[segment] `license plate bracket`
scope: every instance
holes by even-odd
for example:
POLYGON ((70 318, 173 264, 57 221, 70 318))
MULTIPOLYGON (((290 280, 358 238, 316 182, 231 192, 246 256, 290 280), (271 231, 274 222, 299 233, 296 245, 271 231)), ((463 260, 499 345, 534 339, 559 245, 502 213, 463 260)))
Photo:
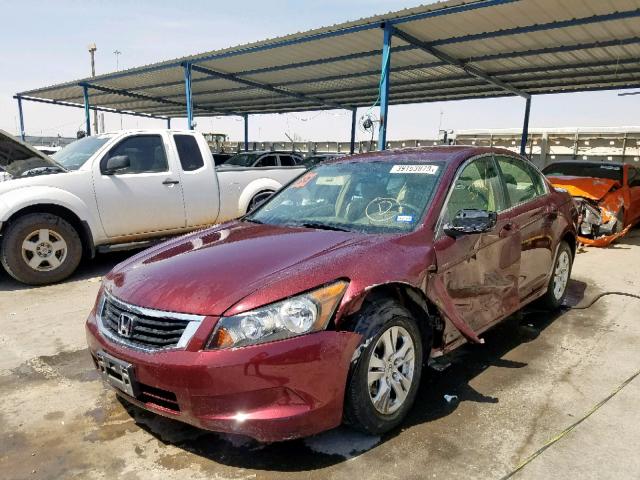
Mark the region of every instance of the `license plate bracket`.
POLYGON ((104 381, 111 386, 134 398, 138 396, 139 392, 138 384, 135 377, 134 366, 131 364, 118 359, 110 355, 103 351, 99 351, 95 353, 97 365, 104 381))

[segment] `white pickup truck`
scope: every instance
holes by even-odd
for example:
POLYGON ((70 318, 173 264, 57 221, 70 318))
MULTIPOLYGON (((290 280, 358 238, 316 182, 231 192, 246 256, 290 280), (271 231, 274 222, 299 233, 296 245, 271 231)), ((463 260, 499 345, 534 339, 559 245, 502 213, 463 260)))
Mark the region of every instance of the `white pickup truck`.
POLYGON ((163 130, 140 130, 101 134, 81 139, 65 147, 52 158, 41 153, 0 130, 0 227, 1 243, 0 260, 6 271, 18 281, 36 285, 60 281, 74 272, 83 256, 92 258, 96 251, 135 248, 153 240, 193 230, 241 216, 305 170, 302 166, 281 166, 277 157, 264 168, 235 168, 227 170, 216 169, 207 143, 202 135, 193 131, 163 130))

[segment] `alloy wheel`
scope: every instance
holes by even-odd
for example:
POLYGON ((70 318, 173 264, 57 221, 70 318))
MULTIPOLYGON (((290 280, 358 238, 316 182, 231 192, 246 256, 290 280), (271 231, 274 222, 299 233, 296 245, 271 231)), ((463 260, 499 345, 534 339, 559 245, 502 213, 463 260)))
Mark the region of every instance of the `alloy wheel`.
POLYGON ((61 235, 50 229, 44 228, 35 231, 26 236, 22 244, 22 257, 26 264, 34 270, 41 272, 51 271, 59 267, 65 261, 68 250, 67 243, 61 235))
POLYGON ((558 257, 554 274, 553 292, 554 296, 557 300, 560 300, 564 294, 568 282, 569 276, 570 262, 569 253, 566 251, 561 251, 558 257))
POLYGON ((415 361, 414 342, 408 331, 400 326, 392 326, 380 336, 373 350, 369 361, 368 372, 368 387, 370 399, 376 410, 383 415, 390 415, 397 411, 404 403, 412 386, 415 368, 415 361))

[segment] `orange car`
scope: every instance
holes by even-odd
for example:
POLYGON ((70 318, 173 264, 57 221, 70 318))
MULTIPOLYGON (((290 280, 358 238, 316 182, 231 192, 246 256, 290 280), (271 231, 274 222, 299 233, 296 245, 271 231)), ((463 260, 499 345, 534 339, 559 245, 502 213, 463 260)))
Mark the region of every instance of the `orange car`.
POLYGON ((579 241, 584 244, 604 247, 625 234, 636 223, 640 221, 640 168, 628 164, 575 161, 565 161, 554 163, 544 168, 543 172, 555 187, 567 190, 579 206, 581 217, 579 241))

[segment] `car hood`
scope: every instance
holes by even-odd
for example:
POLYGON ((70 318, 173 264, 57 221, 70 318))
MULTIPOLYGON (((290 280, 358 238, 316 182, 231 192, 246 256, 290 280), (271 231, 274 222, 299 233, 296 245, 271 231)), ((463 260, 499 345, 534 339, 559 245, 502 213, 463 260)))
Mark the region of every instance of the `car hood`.
POLYGON ((49 156, 35 149, 23 142, 18 140, 8 133, 0 129, 0 182, 9 180, 24 176, 45 173, 50 173, 52 170, 60 172, 65 170, 49 156))
POLYGON ((309 269, 317 267, 318 259, 322 265, 327 265, 325 257, 339 258, 338 251, 348 249, 350 256, 358 245, 371 244, 378 236, 364 234, 256 224, 236 221, 228 224, 191 234, 153 248, 135 256, 119 265, 105 277, 105 287, 118 298, 132 304, 160 310, 207 315, 221 315, 232 306, 247 296, 287 276, 289 281, 300 276, 301 283, 294 282, 299 292, 305 289, 304 281, 318 282, 308 288, 322 284, 324 275, 331 275, 325 268, 316 275, 310 275, 309 269))
POLYGON ((560 188, 566 189, 571 196, 582 197, 597 201, 601 200, 605 195, 615 187, 621 187, 618 181, 611 179, 588 177, 564 176, 550 176, 549 179, 554 186, 560 188))

